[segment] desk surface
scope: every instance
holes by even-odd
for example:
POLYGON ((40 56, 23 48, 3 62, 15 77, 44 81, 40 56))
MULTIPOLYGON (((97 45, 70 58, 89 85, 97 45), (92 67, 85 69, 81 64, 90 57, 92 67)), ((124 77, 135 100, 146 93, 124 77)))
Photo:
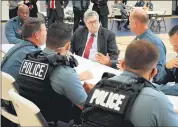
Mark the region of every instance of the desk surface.
MULTIPOLYGON (((76 55, 73 56, 78 60, 79 66, 75 68, 77 72, 77 73, 81 73, 82 72, 88 70, 92 72, 94 78, 90 80, 85 81, 91 83, 93 84, 96 84, 101 78, 102 74, 105 72, 109 72, 117 75, 121 74, 121 71, 114 69, 110 67, 108 67, 104 65, 100 64, 96 62, 91 61, 76 55)), ((169 100, 171 101, 174 106, 175 109, 178 109, 178 97, 176 96, 168 96, 169 100)), ((7 52, 10 48, 14 46, 13 44, 2 44, 2 50, 4 53, 8 53, 7 52)), ((44 46, 43 47, 44 49, 44 46)))

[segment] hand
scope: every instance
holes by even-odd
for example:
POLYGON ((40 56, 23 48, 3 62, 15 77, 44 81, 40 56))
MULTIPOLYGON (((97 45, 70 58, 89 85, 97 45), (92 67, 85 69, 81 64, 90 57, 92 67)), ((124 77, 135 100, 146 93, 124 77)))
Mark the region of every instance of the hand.
POLYGON ((123 71, 123 69, 121 65, 121 61, 123 61, 123 59, 121 59, 117 61, 119 62, 116 64, 116 65, 119 70, 123 71))
POLYGON ((62 8, 64 8, 63 4, 61 7, 62 8))
POLYGON ((175 111, 178 115, 178 109, 175 109, 175 111))
POLYGON ((98 62, 107 66, 111 66, 111 62, 108 52, 106 56, 102 55, 104 54, 99 53, 95 56, 97 62, 98 62))
POLYGON ((89 70, 85 71, 79 74, 79 76, 81 81, 88 80, 92 79, 93 78, 93 74, 89 71, 87 71, 89 70))
POLYGON ((167 62, 165 66, 167 69, 178 68, 178 58, 175 58, 171 60, 172 61, 167 62))
POLYGON ((90 91, 94 86, 95 85, 91 84, 84 82, 83 88, 84 88, 86 93, 88 94, 90 91))
POLYGON ((33 5, 30 5, 29 7, 30 11, 33 7, 33 5))
POLYGON ((48 8, 48 5, 45 4, 44 7, 47 8, 48 8))

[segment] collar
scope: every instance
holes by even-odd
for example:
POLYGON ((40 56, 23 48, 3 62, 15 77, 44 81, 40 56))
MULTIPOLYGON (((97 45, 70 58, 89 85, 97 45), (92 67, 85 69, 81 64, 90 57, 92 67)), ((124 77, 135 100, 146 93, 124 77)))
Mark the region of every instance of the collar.
POLYGON ((124 72, 120 74, 123 75, 130 77, 136 77, 134 78, 141 77, 139 75, 133 72, 127 71, 122 71, 124 72))
POLYGON ((23 40, 23 44, 32 44, 36 47, 34 48, 41 48, 35 44, 31 41, 27 40, 23 40))
POLYGON ((23 23, 19 17, 20 16, 16 16, 14 20, 14 21, 18 21, 21 26, 22 26, 23 23))
POLYGON ((148 28, 145 32, 138 36, 137 35, 137 40, 139 38, 140 39, 144 38, 147 34, 151 32, 148 28))
POLYGON ((44 48, 43 52, 47 54, 56 54, 56 52, 55 51, 48 48, 44 48))
MULTIPOLYGON (((97 37, 98 36, 98 32, 94 33, 95 36, 93 37, 97 37)), ((90 32, 88 33, 89 37, 90 37, 92 33, 90 32)))

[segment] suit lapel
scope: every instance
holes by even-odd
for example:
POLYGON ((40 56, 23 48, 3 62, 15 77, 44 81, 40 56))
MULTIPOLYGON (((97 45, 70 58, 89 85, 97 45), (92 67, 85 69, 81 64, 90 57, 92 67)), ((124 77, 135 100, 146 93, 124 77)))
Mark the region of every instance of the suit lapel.
POLYGON ((84 29, 83 34, 81 34, 82 37, 81 37, 82 40, 81 41, 82 54, 83 54, 87 42, 88 31, 87 28, 84 29), (83 35, 83 36, 82 35, 83 35))
POLYGON ((98 52, 101 52, 102 51, 102 47, 104 44, 104 40, 103 31, 101 27, 100 28, 98 32, 97 45, 98 50, 97 48, 98 52))

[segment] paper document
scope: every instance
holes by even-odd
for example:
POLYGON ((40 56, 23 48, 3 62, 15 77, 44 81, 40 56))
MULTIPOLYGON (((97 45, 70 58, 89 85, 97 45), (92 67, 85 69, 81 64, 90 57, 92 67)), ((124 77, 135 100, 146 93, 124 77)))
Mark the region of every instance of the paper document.
POLYGON ((95 84, 99 81, 100 81, 102 76, 104 72, 107 72, 112 73, 118 75, 122 72, 120 71, 107 66, 103 65, 99 63, 95 62, 92 61, 76 55, 73 56, 77 59, 79 64, 78 67, 75 68, 78 74, 82 73, 83 72, 88 70, 88 71, 92 72, 93 76, 93 79, 84 81, 90 83, 95 84))

